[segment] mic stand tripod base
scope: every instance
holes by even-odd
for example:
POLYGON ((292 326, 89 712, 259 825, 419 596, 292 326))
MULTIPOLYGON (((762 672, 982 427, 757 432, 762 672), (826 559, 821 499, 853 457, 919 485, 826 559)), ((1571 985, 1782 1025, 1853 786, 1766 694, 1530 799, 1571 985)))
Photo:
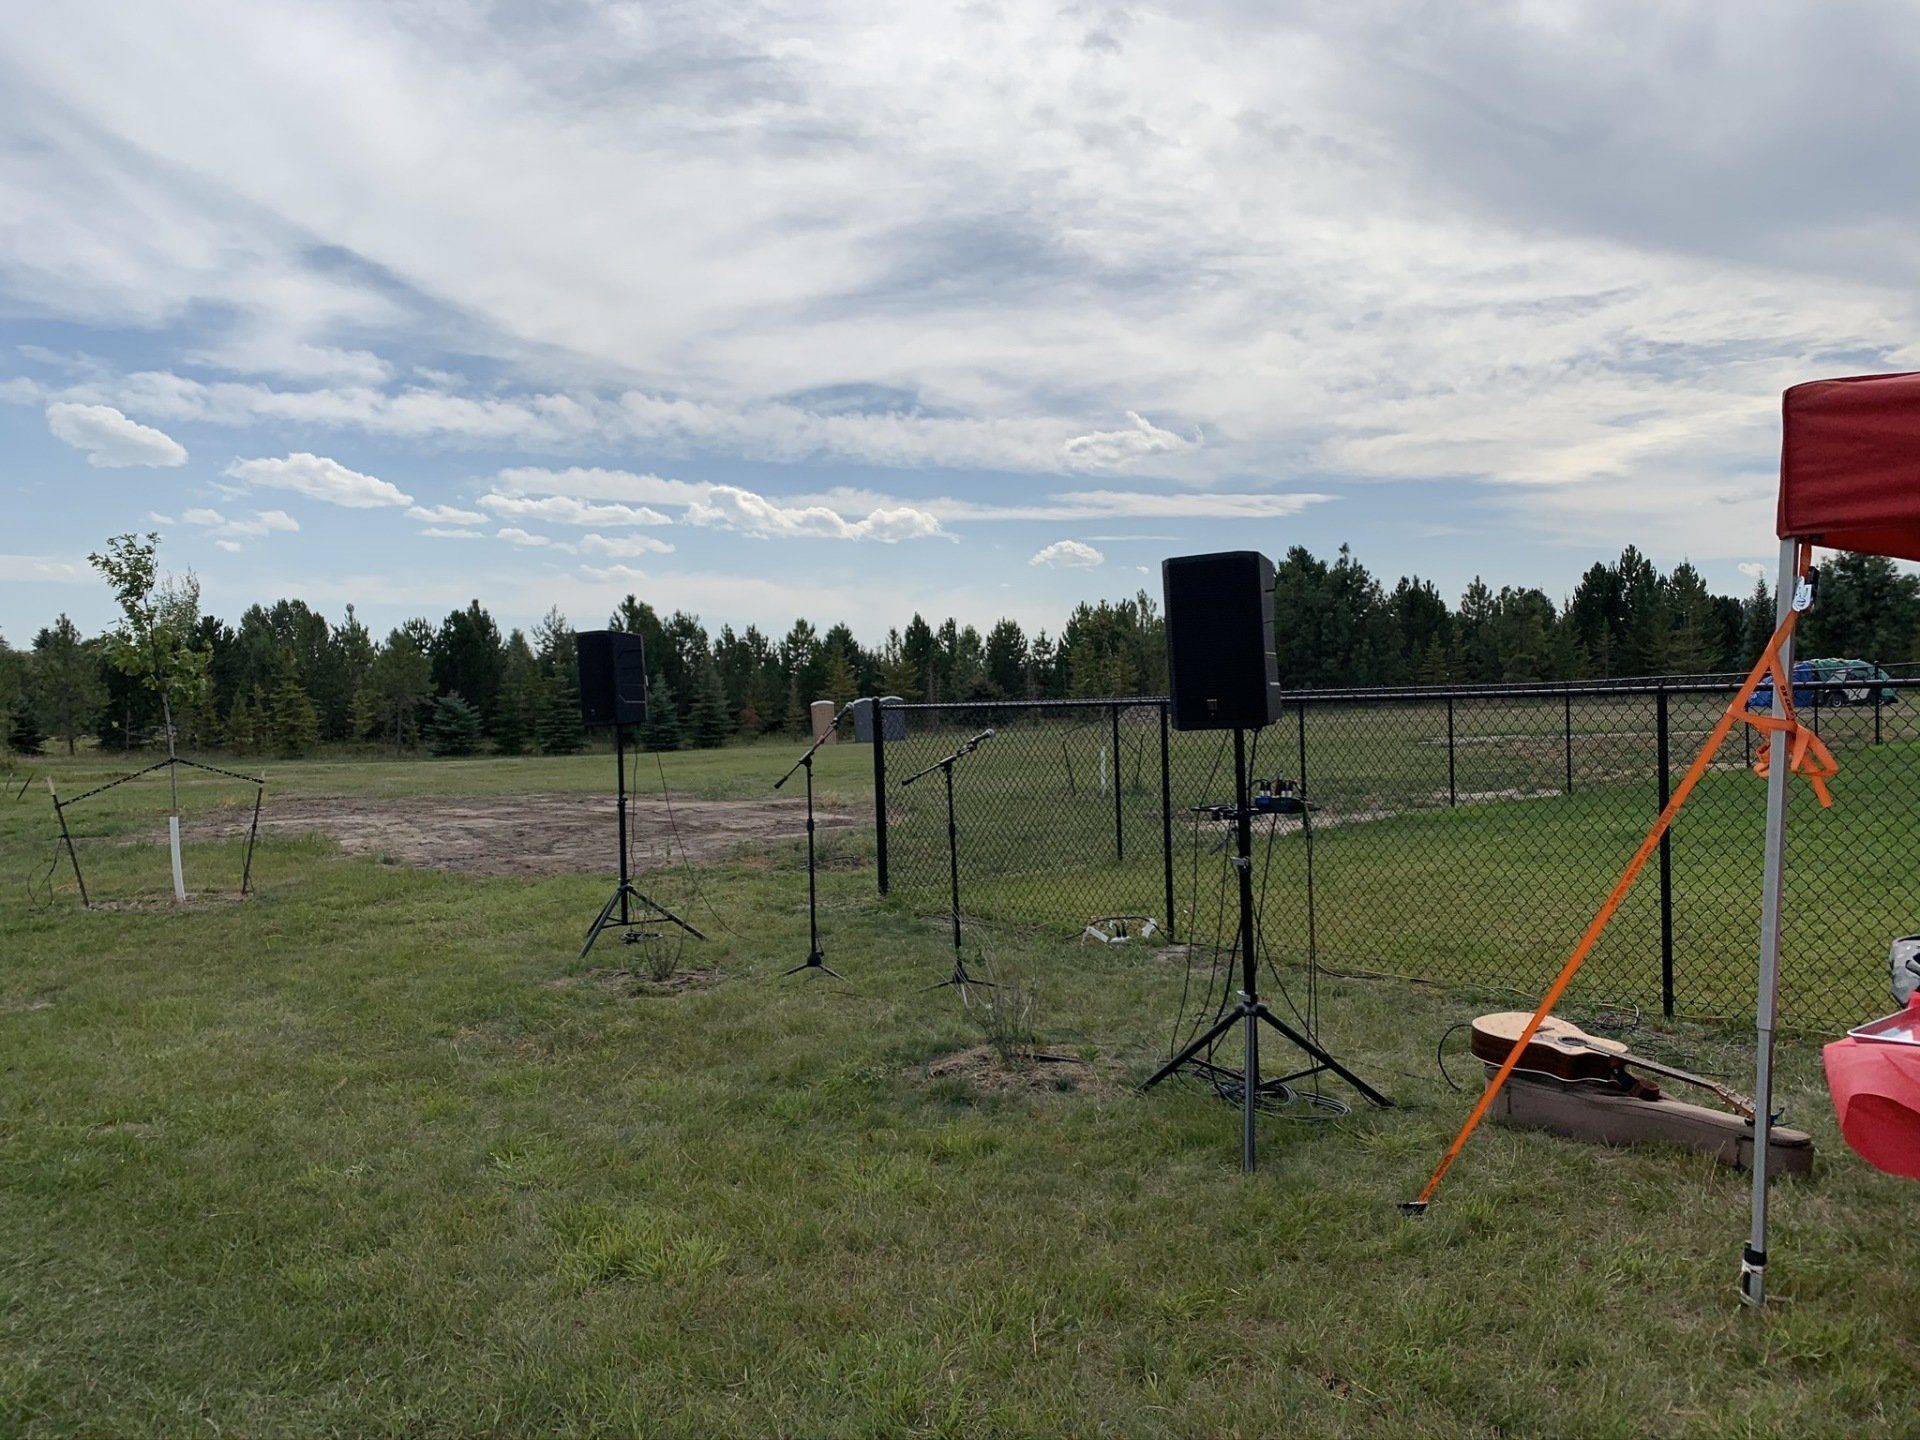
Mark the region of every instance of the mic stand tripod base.
POLYGON ((923 993, 943 988, 953 987, 963 989, 972 986, 978 986, 984 988, 997 988, 993 982, 981 980, 969 974, 960 958, 956 956, 952 972, 948 978, 939 982, 923 987, 923 993))
POLYGON ((590 928, 578 958, 585 959, 602 933, 608 929, 628 930, 662 920, 672 923, 698 939, 706 940, 704 933, 640 891, 629 881, 622 880, 590 928), (626 901, 636 901, 645 913, 637 918, 631 917, 626 901), (613 918, 616 907, 621 911, 619 919, 613 918))
POLYGON ((845 980, 844 976, 826 964, 823 953, 817 949, 811 952, 805 961, 783 972, 782 978, 810 970, 819 971, 836 979, 845 980))

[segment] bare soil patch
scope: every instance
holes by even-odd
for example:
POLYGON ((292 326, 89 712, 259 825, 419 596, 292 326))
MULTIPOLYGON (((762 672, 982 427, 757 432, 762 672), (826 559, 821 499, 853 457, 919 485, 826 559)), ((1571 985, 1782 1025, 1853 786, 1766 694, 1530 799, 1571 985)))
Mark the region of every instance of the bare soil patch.
POLYGON ((1118 1069, 1106 1063, 1048 1051, 1037 1051, 1028 1062, 1009 1067, 991 1045, 983 1044, 937 1058, 927 1069, 930 1079, 960 1080, 979 1092, 995 1094, 1043 1094, 1066 1093, 1096 1095, 1117 1093, 1122 1086, 1118 1069))
MULTIPOLYGON (((538 793, 503 796, 423 796, 394 798, 359 795, 270 795, 258 821, 263 835, 320 834, 349 854, 381 856, 399 864, 485 876, 524 876, 613 872, 617 862, 617 804, 611 797, 538 793)), ((640 874, 686 861, 697 864, 805 838, 805 800, 675 800, 630 798, 631 869, 640 874)), ((251 813, 211 817, 197 828, 202 836, 244 836, 251 813)), ((815 810, 820 829, 851 828, 865 818, 850 811, 815 810)))
POLYGON ((678 969, 660 980, 628 967, 596 967, 583 975, 559 977, 542 983, 552 989, 589 989, 623 997, 642 996, 668 996, 708 987, 718 982, 719 974, 716 969, 678 969))

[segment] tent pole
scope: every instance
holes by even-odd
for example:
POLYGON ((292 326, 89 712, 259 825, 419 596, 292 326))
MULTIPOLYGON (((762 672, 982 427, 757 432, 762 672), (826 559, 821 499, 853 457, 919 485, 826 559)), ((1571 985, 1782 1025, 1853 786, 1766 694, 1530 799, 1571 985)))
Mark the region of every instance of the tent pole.
MULTIPOLYGON (((1755 1116, 1751 1163, 1751 1230, 1740 1271, 1740 1297, 1744 1304, 1757 1307, 1764 1303, 1768 1212, 1768 1167, 1773 1096, 1773 1058, 1786 853, 1790 767, 1787 761, 1787 737, 1784 732, 1774 732, 1767 783, 1767 803, 1756 1010, 1756 1075, 1754 1091, 1755 1116)), ((1798 580, 1799 541, 1789 538, 1781 542, 1775 625, 1782 624, 1790 613, 1798 580)), ((1791 696, 1796 638, 1790 633, 1781 645, 1779 669, 1773 687, 1773 716, 1785 719, 1791 696)))

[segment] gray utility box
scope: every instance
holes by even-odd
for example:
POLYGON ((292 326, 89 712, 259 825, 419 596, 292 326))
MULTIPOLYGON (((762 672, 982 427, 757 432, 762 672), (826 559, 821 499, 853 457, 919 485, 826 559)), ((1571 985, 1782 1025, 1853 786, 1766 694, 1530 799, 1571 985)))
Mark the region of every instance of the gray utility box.
MULTIPOLYGON (((854 742, 864 744, 872 744, 875 738, 875 701, 872 697, 855 700, 853 708, 854 742)), ((907 717, 904 711, 887 708, 881 711, 885 740, 889 742, 906 740, 907 735, 907 717)), ((878 697, 884 706, 891 707, 901 703, 901 696, 878 697)))

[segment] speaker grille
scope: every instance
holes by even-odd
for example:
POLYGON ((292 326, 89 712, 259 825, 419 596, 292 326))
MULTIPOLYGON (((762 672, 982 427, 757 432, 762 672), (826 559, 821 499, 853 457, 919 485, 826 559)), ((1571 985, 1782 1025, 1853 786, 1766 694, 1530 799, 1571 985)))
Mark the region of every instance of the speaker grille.
POLYGON ((637 634, 602 630, 576 633, 582 721, 591 728, 644 723, 646 718, 647 682, 643 639, 637 634))
POLYGON ((1238 551, 1169 558, 1162 562, 1173 726, 1182 730, 1260 728, 1279 717, 1281 696, 1273 636, 1272 592, 1275 572, 1271 561, 1260 552, 1238 551))

